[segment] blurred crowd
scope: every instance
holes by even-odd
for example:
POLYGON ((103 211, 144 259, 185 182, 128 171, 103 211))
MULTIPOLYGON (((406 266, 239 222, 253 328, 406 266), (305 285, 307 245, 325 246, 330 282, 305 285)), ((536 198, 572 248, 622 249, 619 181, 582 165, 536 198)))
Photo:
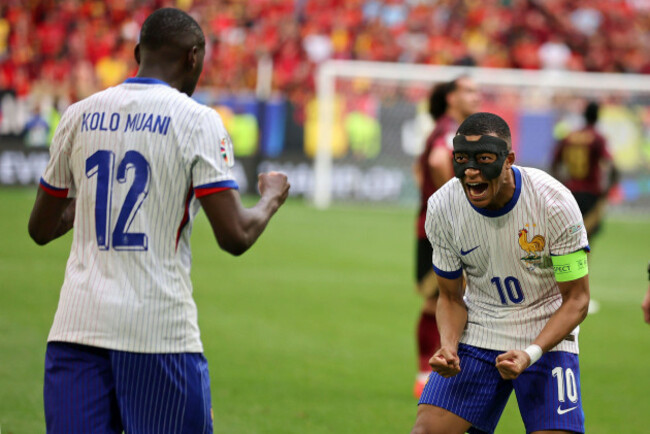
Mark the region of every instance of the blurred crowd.
POLYGON ((297 101, 303 100, 313 92, 315 67, 329 58, 511 68, 640 73, 650 74, 650 57, 646 54, 650 43, 650 1, 642 0, 178 0, 2 0, 0 7, 0 89, 13 89, 20 96, 42 92, 54 93, 74 101, 87 96, 100 89, 119 83, 138 69, 132 56, 141 24, 152 10, 165 6, 180 7, 195 17, 206 33, 207 48, 204 72, 199 85, 229 92, 255 89, 259 62, 271 60, 273 65, 272 87, 297 101))

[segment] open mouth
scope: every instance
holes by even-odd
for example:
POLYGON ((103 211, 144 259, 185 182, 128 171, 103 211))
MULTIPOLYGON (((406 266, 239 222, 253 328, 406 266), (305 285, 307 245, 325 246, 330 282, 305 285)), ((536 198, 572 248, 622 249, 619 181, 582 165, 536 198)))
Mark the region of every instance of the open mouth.
POLYGON ((485 198, 487 194, 488 187, 488 183, 466 183, 467 189, 470 199, 479 200, 485 198))

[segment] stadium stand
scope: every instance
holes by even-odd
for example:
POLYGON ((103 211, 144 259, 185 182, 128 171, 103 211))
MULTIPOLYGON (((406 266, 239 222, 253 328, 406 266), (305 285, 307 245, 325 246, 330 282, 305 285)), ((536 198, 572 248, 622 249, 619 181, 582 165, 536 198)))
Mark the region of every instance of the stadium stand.
POLYGON ((531 69, 549 68, 584 71, 650 73, 650 60, 643 53, 643 47, 650 46, 650 4, 644 1, 624 0, 488 0, 484 1, 424 0, 233 0, 229 1, 187 0, 168 1, 152 0, 29 0, 7 0, 0 7, 0 89, 12 89, 20 96, 46 91, 76 101, 102 88, 118 83, 136 71, 132 55, 140 26, 147 14, 158 7, 171 6, 184 9, 194 16, 208 33, 208 49, 205 72, 199 85, 232 92, 255 89, 258 58, 270 55, 274 65, 273 87, 293 99, 302 99, 314 89, 313 71, 318 63, 329 58, 531 69))

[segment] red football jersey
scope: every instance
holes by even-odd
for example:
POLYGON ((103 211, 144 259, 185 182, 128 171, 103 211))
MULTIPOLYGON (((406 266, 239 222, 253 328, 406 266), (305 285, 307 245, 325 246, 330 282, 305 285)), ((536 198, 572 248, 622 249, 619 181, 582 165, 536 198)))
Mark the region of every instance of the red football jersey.
POLYGON ((426 238, 424 227, 426 216, 427 206, 427 202, 430 196, 437 190, 430 175, 430 170, 428 162, 429 156, 434 147, 443 147, 449 150, 450 160, 452 155, 453 145, 452 140, 459 125, 453 118, 447 115, 443 115, 437 121, 434 129, 427 139, 425 148, 418 159, 418 163, 422 176, 422 184, 420 192, 420 206, 417 224, 417 230, 418 238, 422 239, 426 238))
POLYGON ((592 125, 571 133, 564 139, 558 143, 553 159, 553 164, 561 163, 568 177, 562 180, 567 187, 573 192, 591 193, 597 195, 603 194, 604 189, 600 164, 603 161, 610 161, 611 157, 606 147, 606 140, 592 125))

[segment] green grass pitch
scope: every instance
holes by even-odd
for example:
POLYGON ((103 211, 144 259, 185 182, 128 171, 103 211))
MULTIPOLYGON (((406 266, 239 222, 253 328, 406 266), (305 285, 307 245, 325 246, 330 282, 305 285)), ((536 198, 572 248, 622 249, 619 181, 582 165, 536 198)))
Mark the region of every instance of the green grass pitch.
MULTIPOLYGON (((277 215, 256 245, 239 259, 219 251, 205 217, 201 213, 192 235, 194 288, 205 351, 210 364, 216 433, 406 433, 413 424, 417 405, 410 392, 416 366, 414 332, 420 301, 413 290, 414 213, 412 209, 341 204, 326 211, 317 211, 298 201, 290 201, 277 215)), ((583 399, 588 433, 647 433, 650 383, 650 326, 642 322, 640 303, 647 286, 645 269, 650 256, 650 221, 647 217, 627 218, 610 216, 603 233, 594 243, 590 260, 591 294, 602 305, 599 312, 586 318, 580 334, 583 399)), ((46 337, 55 311, 71 239, 70 235, 41 248, 30 241, 26 228, 35 192, 31 189, 0 189, 2 232, 0 254, 0 431, 7 434, 44 432, 42 401, 43 361, 46 337)), ((496 431, 500 433, 524 433, 513 397, 496 431)))

